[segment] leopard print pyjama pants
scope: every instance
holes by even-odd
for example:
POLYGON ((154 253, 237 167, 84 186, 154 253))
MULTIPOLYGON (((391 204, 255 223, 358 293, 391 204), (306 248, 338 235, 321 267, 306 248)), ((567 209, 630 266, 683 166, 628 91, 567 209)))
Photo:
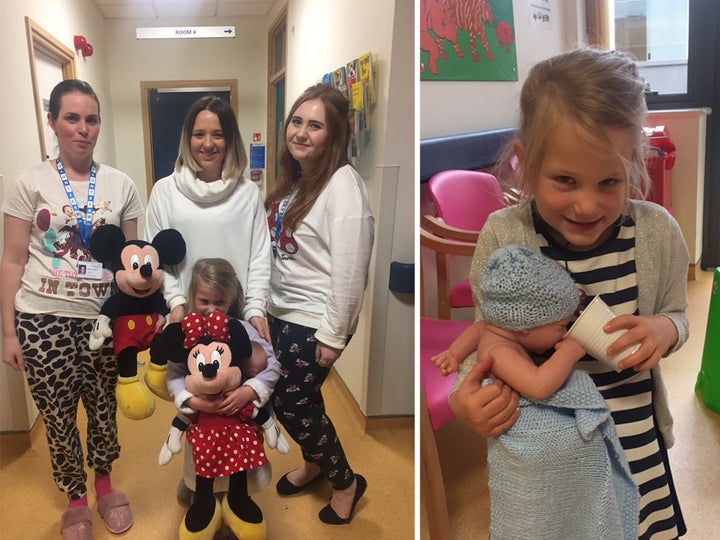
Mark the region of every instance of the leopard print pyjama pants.
POLYGON ((116 419, 117 406, 115 392, 117 381, 117 364, 111 347, 104 347, 98 351, 89 351, 88 340, 94 321, 90 319, 60 317, 48 315, 18 313, 16 319, 16 327, 24 358, 26 375, 33 398, 44 420, 52 465, 54 479, 59 489, 75 500, 85 495, 87 475, 83 466, 83 451, 76 418, 80 399, 87 413, 87 463, 90 469, 101 474, 110 474, 114 460, 119 457, 120 449, 116 419))
POLYGON ((356 477, 349 465, 333 424, 326 414, 321 387, 331 368, 320 367, 315 358, 316 341, 315 329, 291 323, 268 315, 269 327, 276 356, 281 365, 280 376, 273 393, 273 406, 279 420, 288 433, 300 445, 304 461, 319 465, 323 475, 335 490, 348 489, 356 477))

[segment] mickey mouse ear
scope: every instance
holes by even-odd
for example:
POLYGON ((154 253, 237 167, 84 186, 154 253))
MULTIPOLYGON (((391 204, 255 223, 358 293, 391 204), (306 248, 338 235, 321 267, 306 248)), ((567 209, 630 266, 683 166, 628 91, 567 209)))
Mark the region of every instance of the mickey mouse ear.
POLYGON ((160 256, 162 264, 173 265, 180 263, 185 258, 186 252, 186 244, 180 232, 174 229, 166 229, 160 231, 153 239, 152 244, 157 250, 160 256))
POLYGON ((118 226, 111 224, 107 224, 99 227, 93 233, 90 239, 90 244, 89 248, 93 257, 100 262, 112 260, 121 250, 126 241, 124 234, 118 226))

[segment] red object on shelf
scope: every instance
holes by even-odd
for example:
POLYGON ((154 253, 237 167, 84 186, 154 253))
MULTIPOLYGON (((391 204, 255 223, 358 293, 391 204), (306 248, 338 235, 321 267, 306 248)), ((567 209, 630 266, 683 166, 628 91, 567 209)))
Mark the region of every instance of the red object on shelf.
POLYGON ((644 128, 652 152, 647 160, 647 170, 652 182, 651 189, 647 199, 661 205, 672 213, 672 169, 674 165, 676 153, 676 148, 669 135, 664 125, 644 128))

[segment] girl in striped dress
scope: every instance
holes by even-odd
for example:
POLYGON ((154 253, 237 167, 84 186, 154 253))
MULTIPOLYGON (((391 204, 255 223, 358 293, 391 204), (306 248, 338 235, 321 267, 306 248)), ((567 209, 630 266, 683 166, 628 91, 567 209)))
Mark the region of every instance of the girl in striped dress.
MULTIPOLYGON (((610 408, 619 437, 640 492, 638 538, 655 540, 674 539, 686 532, 672 480, 667 450, 672 444, 672 422, 660 370, 660 359, 679 349, 688 337, 686 282, 689 257, 678 224, 663 207, 641 200, 650 182, 645 168, 646 144, 642 126, 647 111, 644 99, 644 84, 633 61, 621 53, 580 49, 539 62, 530 72, 522 90, 519 139, 513 142, 499 170, 508 171, 515 193, 521 194, 521 202, 491 215, 480 234, 470 273, 470 282, 476 284, 485 267, 488 256, 500 246, 518 243, 540 251, 565 267, 584 294, 586 304, 599 294, 618 316, 606 325, 605 331, 627 330, 607 350, 612 355, 628 347, 635 351, 621 359, 618 372, 587 355, 576 367, 589 373, 610 408)), ((500 381, 481 389, 478 382, 489 368, 489 359, 478 359, 475 369, 470 361, 463 362, 450 403, 456 415, 485 437, 503 433, 515 421, 518 413, 516 392, 500 381)), ((483 301, 477 287, 473 292, 477 306, 483 301)))

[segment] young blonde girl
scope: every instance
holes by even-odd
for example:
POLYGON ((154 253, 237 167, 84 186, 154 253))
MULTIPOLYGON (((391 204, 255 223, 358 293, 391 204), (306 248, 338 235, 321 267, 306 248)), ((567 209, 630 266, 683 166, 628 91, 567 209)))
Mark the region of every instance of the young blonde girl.
MULTIPOLYGON (((471 283, 476 283, 493 251, 506 244, 521 244, 540 251, 565 267, 589 300, 600 294, 619 316, 606 325, 605 331, 627 330, 607 349, 610 356, 634 344, 637 350, 621 360, 619 373, 586 355, 576 366, 588 372, 610 408, 622 444, 641 495, 638 534, 643 539, 675 538, 686 532, 672 480, 667 450, 672 444, 672 422, 659 365, 660 359, 681 348, 688 336, 686 281, 689 257, 678 223, 660 206, 640 200, 648 185, 643 124, 647 110, 644 98, 645 85, 633 61, 621 53, 583 48, 542 61, 531 70, 521 92, 520 136, 513 144, 498 172, 522 198, 522 203, 492 214, 480 234, 470 273, 471 283), (514 167, 510 156, 518 157, 514 167)), ((481 389, 482 372, 492 368, 484 357, 474 366, 464 361, 450 403, 456 415, 484 436, 501 434, 518 418, 517 395, 500 381, 481 389)), ((477 306, 484 300, 479 290, 473 290, 477 306)))
MULTIPOLYGON (((236 389, 215 401, 209 401, 201 396, 195 396, 186 390, 181 365, 169 363, 167 381, 168 389, 173 397, 177 408, 185 414, 200 411, 229 415, 235 414, 251 401, 260 408, 266 405, 279 376, 279 364, 270 345, 262 339, 250 323, 241 320, 253 345, 252 357, 243 362, 242 370, 244 382, 236 389)), ((243 291, 233 266, 223 258, 206 258, 197 260, 193 266, 188 293, 191 310, 205 316, 216 310, 237 318, 242 311, 243 301, 243 291)), ((178 497, 182 503, 189 504, 195 487, 195 469, 190 450, 186 448, 182 479, 178 486, 178 497)), ((289 445, 275 425, 272 433, 266 433, 269 444, 283 453, 289 452, 289 445)), ((214 481, 215 492, 227 491, 227 477, 222 477, 214 481)))

